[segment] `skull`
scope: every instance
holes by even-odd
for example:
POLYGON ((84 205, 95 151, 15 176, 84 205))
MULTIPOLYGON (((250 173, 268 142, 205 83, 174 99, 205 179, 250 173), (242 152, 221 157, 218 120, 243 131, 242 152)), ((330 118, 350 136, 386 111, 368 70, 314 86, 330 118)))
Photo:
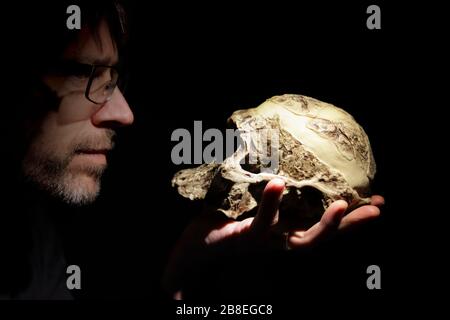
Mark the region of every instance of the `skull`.
POLYGON ((335 200, 342 199, 348 202, 350 209, 370 202, 370 183, 374 177, 376 168, 368 137, 351 115, 336 106, 302 95, 287 94, 279 96, 274 96, 255 108, 235 111, 229 119, 229 123, 237 128, 242 142, 234 153, 221 163, 210 163, 177 172, 171 181, 181 195, 192 200, 204 200, 208 207, 216 211, 220 211, 232 219, 253 214, 266 183, 276 177, 283 179, 286 186, 280 206, 280 216, 293 217, 303 225, 310 225, 318 220, 328 206, 335 200), (272 132, 269 138, 261 139, 261 132, 272 132), (271 149, 269 162, 268 152, 263 151, 271 149), (252 157, 255 161, 249 163, 252 157))

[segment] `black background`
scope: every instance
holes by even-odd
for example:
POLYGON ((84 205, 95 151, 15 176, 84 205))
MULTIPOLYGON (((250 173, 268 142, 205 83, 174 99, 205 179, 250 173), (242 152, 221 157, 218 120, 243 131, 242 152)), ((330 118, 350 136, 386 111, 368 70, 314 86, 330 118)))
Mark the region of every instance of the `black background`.
MULTIPOLYGON (((382 13, 382 30, 366 29, 366 9, 372 2, 349 3, 303 2, 292 4, 275 1, 264 3, 219 2, 212 4, 145 4, 129 1, 130 37, 126 61, 130 77, 125 95, 135 115, 134 125, 119 132, 117 146, 103 184, 101 196, 96 204, 77 213, 72 227, 74 254, 72 263, 80 265, 83 272, 83 288, 77 295, 80 299, 136 298, 154 302, 165 298, 159 289, 159 279, 170 249, 188 222, 199 213, 200 206, 180 197, 171 186, 172 175, 183 167, 172 164, 170 153, 175 144, 170 138, 173 130, 183 127, 193 132, 194 120, 201 120, 204 128, 224 128, 227 117, 235 110, 254 107, 273 95, 288 93, 304 94, 337 105, 352 114, 369 136, 377 165, 377 173, 373 188, 374 193, 383 195, 386 200, 380 219, 348 234, 342 235, 310 252, 283 254, 231 262, 223 268, 234 271, 217 273, 194 275, 188 297, 200 302, 261 301, 274 303, 284 301, 295 310, 318 303, 337 302, 347 305, 366 303, 381 309, 400 295, 415 295, 419 292, 420 266, 426 250, 409 222, 420 225, 419 214, 429 199, 418 201, 426 187, 417 188, 409 172, 418 159, 417 146, 424 137, 414 126, 427 123, 429 114, 422 113, 425 97, 416 81, 424 67, 417 51, 427 46, 429 34, 422 29, 424 23, 410 13, 425 10, 421 5, 397 5, 377 1, 382 13), (382 275, 382 290, 368 290, 366 268, 372 264, 380 265, 382 275)), ((424 11, 418 17, 430 16, 424 11)))
MULTIPOLYGON (((340 106, 352 114, 369 134, 378 169, 373 192, 384 195, 387 203, 380 220, 304 255, 275 256, 255 261, 232 262, 230 267, 238 271, 220 276, 201 274, 195 280, 193 295, 198 299, 219 302, 229 299, 305 299, 309 301, 325 296, 352 297, 365 300, 382 299, 394 287, 392 255, 395 251, 389 231, 394 202, 393 192, 395 173, 392 141, 401 133, 392 130, 397 102, 396 38, 392 13, 387 6, 382 9, 382 30, 366 29, 366 4, 351 5, 318 3, 289 5, 277 3, 247 5, 221 3, 214 5, 185 4, 149 7, 138 4, 131 5, 131 35, 128 54, 130 80, 126 96, 136 116, 135 126, 122 132, 111 168, 104 184, 104 192, 95 208, 102 218, 99 223, 108 227, 105 243, 93 256, 94 260, 104 255, 105 261, 92 263, 85 273, 94 279, 115 279, 111 291, 96 287, 91 292, 109 295, 144 297, 158 281, 158 274, 168 250, 188 221, 198 213, 200 207, 179 196, 170 184, 173 174, 183 167, 171 164, 170 151, 176 143, 169 140, 175 128, 185 128, 193 132, 193 120, 203 120, 203 128, 224 128, 226 119, 234 110, 256 106, 273 95, 291 93, 308 95, 340 106), (369 291, 366 286, 366 267, 372 264, 380 265, 382 272, 382 291, 369 291), (106 260, 112 265, 105 270, 106 260)), ((103 281, 93 281, 93 285, 105 286, 103 281)))

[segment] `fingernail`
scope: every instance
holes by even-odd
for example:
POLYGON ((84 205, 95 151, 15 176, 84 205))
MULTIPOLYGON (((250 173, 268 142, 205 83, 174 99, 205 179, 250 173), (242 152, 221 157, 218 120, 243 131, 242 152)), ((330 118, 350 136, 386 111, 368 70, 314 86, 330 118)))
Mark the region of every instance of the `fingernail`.
POLYGON ((271 180, 272 185, 273 184, 281 187, 282 185, 284 188, 285 184, 285 181, 283 179, 279 178, 275 178, 271 180))

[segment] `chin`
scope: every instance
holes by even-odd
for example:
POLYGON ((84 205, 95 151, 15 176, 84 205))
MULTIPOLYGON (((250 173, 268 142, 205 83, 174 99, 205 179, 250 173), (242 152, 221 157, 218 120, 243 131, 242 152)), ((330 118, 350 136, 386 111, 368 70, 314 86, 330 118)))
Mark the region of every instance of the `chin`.
POLYGON ((58 196, 66 203, 71 205, 80 206, 92 204, 98 197, 100 190, 101 185, 100 178, 89 176, 91 175, 79 175, 67 177, 61 184, 58 191, 58 196))

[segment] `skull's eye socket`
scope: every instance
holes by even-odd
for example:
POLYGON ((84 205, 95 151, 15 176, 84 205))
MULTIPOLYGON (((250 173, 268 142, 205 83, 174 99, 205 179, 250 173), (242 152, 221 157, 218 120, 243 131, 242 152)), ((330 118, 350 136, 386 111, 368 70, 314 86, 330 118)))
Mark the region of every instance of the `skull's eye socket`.
POLYGON ((319 190, 312 187, 304 187, 299 190, 294 188, 290 189, 289 193, 283 196, 283 199, 280 205, 280 217, 285 221, 289 221, 290 225, 296 228, 308 228, 310 227, 320 220, 320 218, 324 212, 324 194, 319 190))
POLYGON ((254 159, 250 159, 249 155, 247 154, 241 163, 241 168, 246 171, 256 174, 260 173, 261 171, 261 164, 258 158, 256 161, 254 159))

